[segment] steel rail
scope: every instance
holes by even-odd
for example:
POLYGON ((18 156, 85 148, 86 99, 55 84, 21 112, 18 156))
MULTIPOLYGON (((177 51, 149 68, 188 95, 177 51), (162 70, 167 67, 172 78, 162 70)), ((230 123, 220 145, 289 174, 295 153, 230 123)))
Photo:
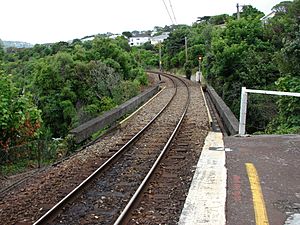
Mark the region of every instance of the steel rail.
MULTIPOLYGON (((44 224, 52 218, 56 216, 55 215, 62 207, 79 193, 81 192, 83 188, 87 186, 93 179, 109 165, 112 161, 116 160, 118 156, 120 156, 122 152, 123 152, 141 136, 154 122, 170 104, 176 95, 177 93, 177 88, 175 82, 171 79, 175 88, 175 91, 169 102, 160 110, 150 122, 137 133, 124 145, 106 161, 98 168, 88 177, 77 186, 62 199, 42 216, 36 221, 32 225, 37 225, 44 224)), ((167 77, 169 76, 164 75, 167 77)))
POLYGON ((114 225, 118 225, 121 224, 128 214, 129 211, 132 207, 137 199, 140 195, 153 174, 170 145, 178 131, 181 124, 183 120, 186 115, 190 102, 190 92, 188 87, 186 83, 177 77, 170 74, 163 74, 166 75, 174 77, 181 81, 186 86, 188 93, 188 98, 183 112, 180 119, 171 135, 166 144, 159 155, 151 168, 134 194, 126 206, 117 219, 114 223, 114 225))

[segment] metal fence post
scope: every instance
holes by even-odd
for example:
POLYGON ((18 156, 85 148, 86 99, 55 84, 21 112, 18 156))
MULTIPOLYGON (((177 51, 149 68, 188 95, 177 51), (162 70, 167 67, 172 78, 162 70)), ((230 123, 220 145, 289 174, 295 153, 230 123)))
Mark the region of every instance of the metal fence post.
POLYGON ((247 96, 246 87, 242 87, 241 98, 240 113, 239 130, 239 135, 245 135, 246 130, 245 129, 246 125, 246 121, 247 105, 247 96))

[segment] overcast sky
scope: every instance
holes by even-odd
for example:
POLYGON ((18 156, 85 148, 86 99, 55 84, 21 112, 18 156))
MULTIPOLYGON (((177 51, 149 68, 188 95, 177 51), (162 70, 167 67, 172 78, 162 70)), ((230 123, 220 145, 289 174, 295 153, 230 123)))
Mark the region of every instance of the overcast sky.
MULTIPOLYGON (((89 35, 108 32, 117 33, 122 33, 123 31, 144 30, 153 29, 154 26, 159 26, 170 25, 171 21, 164 6, 163 0, 153 0, 149 1, 143 0, 72 0, 0 0, 0 39, 5 40, 16 40, 29 42, 33 44, 72 40, 76 38, 80 38, 89 35)), ((177 23, 190 25, 196 21, 197 17, 227 13, 231 15, 236 11, 236 4, 239 0, 171 0, 177 23)), ((272 7, 282 1, 274 0, 241 0, 239 4, 250 4, 266 14, 270 12, 272 7)), ((164 0, 170 11, 170 0, 164 0)))

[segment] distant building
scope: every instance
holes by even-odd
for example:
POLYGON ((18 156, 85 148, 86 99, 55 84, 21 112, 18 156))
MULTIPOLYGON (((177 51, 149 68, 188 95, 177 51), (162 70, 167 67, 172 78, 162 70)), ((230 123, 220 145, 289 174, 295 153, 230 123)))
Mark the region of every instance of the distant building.
POLYGON ((145 34, 139 34, 139 35, 132 37, 129 38, 129 45, 132 46, 140 46, 146 43, 147 42, 149 42, 151 37, 149 35, 145 34))
POLYGON ((7 41, 3 40, 2 43, 2 44, 4 47, 5 48, 31 48, 34 46, 31 44, 26 42, 18 41, 7 41))
POLYGON ((260 19, 264 24, 268 23, 268 20, 274 17, 276 13, 277 12, 273 11, 272 12, 265 16, 260 19))
POLYGON ((151 38, 150 40, 152 45, 157 45, 155 44, 161 43, 166 39, 169 37, 169 32, 165 32, 162 34, 157 36, 151 37, 151 38))
POLYGON ((117 39, 116 38, 124 35, 121 34, 113 34, 109 36, 109 38, 113 39, 117 39))
POLYGON ((82 42, 91 41, 95 39, 95 35, 89 35, 91 36, 86 36, 80 39, 82 42))

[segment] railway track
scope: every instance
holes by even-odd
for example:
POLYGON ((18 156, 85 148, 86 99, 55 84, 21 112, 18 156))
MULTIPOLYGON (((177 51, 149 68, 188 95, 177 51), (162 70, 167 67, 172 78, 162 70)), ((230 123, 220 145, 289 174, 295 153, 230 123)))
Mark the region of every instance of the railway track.
POLYGON ((195 84, 190 86, 192 103, 187 111, 187 115, 182 122, 181 128, 163 157, 160 164, 155 170, 152 175, 152 177, 144 188, 138 199, 123 218, 121 225, 122 224, 177 224, 192 180, 195 166, 197 163, 208 127, 201 123, 201 116, 203 118, 205 109, 201 114, 197 114, 201 105, 199 101, 199 87, 195 84))
POLYGON ((117 221, 119 216, 123 214, 120 224, 164 224, 170 224, 170 221, 177 221, 193 175, 193 168, 196 164, 202 149, 203 143, 209 129, 205 106, 198 85, 185 81, 189 87, 175 77, 175 86, 165 75, 162 85, 166 87, 163 92, 141 110, 125 125, 109 134, 105 138, 75 155, 69 159, 53 168, 35 180, 22 185, 18 190, 13 190, 0 200, 0 218, 3 224, 32 224, 35 220, 37 224, 112 224, 117 221), (169 128, 176 127, 179 118, 183 118, 180 130, 175 136, 175 141, 170 142, 170 147, 165 149, 165 156, 161 155, 161 161, 153 171, 153 175, 149 176, 150 180, 144 183, 143 187, 139 188, 145 177, 156 160, 172 132, 169 128), (168 105, 162 115, 157 117, 157 121, 147 128, 138 141, 133 141, 127 146, 131 147, 119 155, 109 163, 105 163, 110 157, 114 155, 146 125, 168 103, 168 105), (100 169, 99 176, 96 172, 94 181, 81 184, 83 180, 104 164, 104 170, 100 169), (186 110, 184 106, 188 96, 188 89, 190 90, 192 104, 187 109, 187 116, 182 117, 182 112, 186 110), (135 201, 129 199, 140 189, 140 194, 135 196, 135 201), (63 197, 71 195, 64 201, 57 205, 63 197), (74 194, 70 194, 77 186, 81 186, 74 194), (125 207, 131 200, 135 204, 125 207), (129 208, 124 214, 124 208, 129 208), (174 99, 169 103, 170 99, 174 99))
POLYGON ((168 104, 140 131, 136 134, 124 145, 118 150, 90 176, 38 220, 33 224, 71 224, 75 221, 82 224, 91 224, 96 223, 105 224, 120 223, 126 214, 123 210, 131 207, 127 202, 134 202, 133 196, 138 196, 138 190, 142 190, 142 184, 146 184, 147 180, 167 149, 175 135, 186 113, 190 99, 189 89, 186 83, 177 78, 172 78, 174 83, 174 94, 168 104), (121 211, 121 217, 118 217, 121 211))

